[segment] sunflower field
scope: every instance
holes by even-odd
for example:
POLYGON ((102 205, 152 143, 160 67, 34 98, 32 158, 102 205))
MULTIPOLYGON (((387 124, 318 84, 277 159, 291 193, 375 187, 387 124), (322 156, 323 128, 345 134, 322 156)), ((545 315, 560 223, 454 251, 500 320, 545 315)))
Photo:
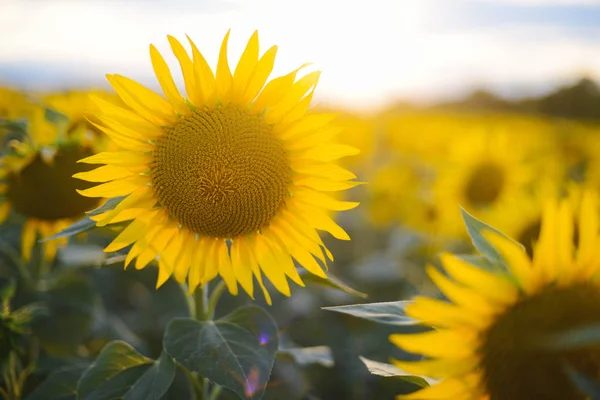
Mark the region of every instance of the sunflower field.
POLYGON ((600 92, 589 79, 560 93, 591 93, 595 105, 589 115, 570 114, 572 101, 549 109, 528 104, 493 108, 465 107, 464 103, 425 107, 397 105, 366 113, 313 103, 321 73, 305 65, 279 75, 273 73, 279 47, 263 48, 255 31, 239 55, 228 50, 229 31, 221 42, 216 65, 209 62, 192 37, 169 37, 149 49, 149 62, 161 91, 155 91, 121 74, 106 75, 111 90, 27 91, 6 85, 0 88, 0 397, 9 400, 260 400, 375 400, 398 399, 497 400, 600 400, 600 92))

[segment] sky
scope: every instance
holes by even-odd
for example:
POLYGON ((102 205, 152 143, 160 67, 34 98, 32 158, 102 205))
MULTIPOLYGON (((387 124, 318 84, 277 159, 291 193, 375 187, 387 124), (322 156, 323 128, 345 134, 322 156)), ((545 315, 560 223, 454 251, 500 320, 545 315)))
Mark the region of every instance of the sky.
POLYGON ((223 35, 231 28, 229 52, 231 66, 235 64, 252 32, 258 29, 263 52, 275 44, 280 47, 273 75, 286 73, 306 62, 323 72, 315 98, 318 102, 359 109, 374 109, 401 99, 425 102, 459 97, 474 89, 485 88, 510 98, 540 94, 585 76, 600 80, 600 0, 304 0, 300 1, 278 0, 0 0, 0 82, 31 90, 56 90, 70 88, 107 87, 105 73, 117 73, 135 79, 152 88, 158 88, 149 59, 149 43, 154 44, 174 68, 178 65, 171 54, 166 36, 170 34, 184 41, 187 33, 214 67, 223 35))

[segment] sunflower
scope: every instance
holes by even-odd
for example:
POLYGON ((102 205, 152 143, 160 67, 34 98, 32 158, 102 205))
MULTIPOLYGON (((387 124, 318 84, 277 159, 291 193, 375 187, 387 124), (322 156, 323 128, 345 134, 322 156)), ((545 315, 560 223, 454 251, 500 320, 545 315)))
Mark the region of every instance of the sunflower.
MULTIPOLYGON (((27 219, 22 230, 22 255, 25 260, 29 260, 36 237, 49 237, 62 230, 83 216, 85 212, 95 208, 100 200, 87 198, 78 194, 75 190, 89 188, 91 184, 72 178, 72 174, 90 170, 92 166, 76 163, 81 157, 92 156, 94 149, 73 140, 64 139, 60 126, 52 123, 46 119, 44 108, 36 107, 28 122, 28 134, 22 141, 14 140, 10 142, 10 147, 0 159, 0 223, 4 223, 12 209, 27 219)), ((66 244, 66 238, 42 244, 46 260, 52 260, 56 253, 57 248, 66 244)))
POLYGON ((105 182, 79 193, 91 197, 127 196, 116 208, 95 218, 99 226, 120 221, 133 219, 104 251, 113 252, 131 245, 125 265, 136 258, 135 267, 141 269, 158 257, 158 287, 172 275, 181 283, 187 281, 190 292, 220 275, 233 295, 238 294, 238 283, 253 298, 253 275, 270 303, 270 298, 261 278, 263 273, 279 292, 290 296, 288 278, 302 286, 294 260, 316 275, 326 277, 322 266, 331 256, 316 231, 323 230, 342 240, 349 240, 347 233, 328 216, 326 210, 348 210, 358 203, 337 201, 325 192, 341 191, 356 186, 355 175, 335 164, 339 158, 357 153, 356 149, 332 141, 340 128, 333 123, 334 115, 307 112, 320 72, 311 72, 296 80, 300 68, 265 84, 274 64, 277 47, 272 47, 259 58, 259 40, 256 31, 251 37, 233 73, 230 69, 227 56, 228 32, 223 41, 215 74, 190 38, 191 57, 178 40, 168 36, 171 47, 181 67, 188 98, 182 97, 163 58, 154 46, 150 46, 151 62, 166 99, 135 82, 120 75, 107 75, 108 79, 127 107, 120 107, 95 98, 102 112, 98 117, 106 126, 100 128, 120 146, 120 151, 103 153, 81 160, 90 164, 106 164, 96 169, 75 176, 91 182, 105 182))
POLYGON ((600 271, 600 243, 597 196, 592 191, 582 194, 578 212, 578 221, 574 221, 574 203, 567 200, 548 202, 544 207, 540 237, 536 244, 532 259, 516 243, 497 233, 484 230, 484 236, 502 255, 506 268, 495 272, 482 269, 450 254, 443 254, 441 260, 447 275, 432 267, 428 267, 428 274, 450 302, 418 296, 406 309, 407 315, 435 328, 424 333, 391 335, 390 340, 405 351, 422 354, 428 358, 418 361, 396 361, 397 365, 409 373, 427 375, 440 379, 439 383, 398 399, 485 399, 504 400, 537 399, 560 400, 585 399, 570 380, 564 369, 568 366, 593 379, 600 379, 600 354, 598 347, 558 348, 552 339, 566 332, 600 322, 600 283, 597 278, 600 271), (578 249, 574 243, 574 222, 578 223, 578 249))
POLYGON ((83 144, 98 146, 100 141, 106 142, 107 138, 97 126, 102 124, 96 117, 100 110, 96 104, 91 98, 92 95, 117 105, 124 105, 116 94, 98 90, 92 90, 90 91, 72 91, 60 93, 53 93, 43 96, 43 101, 51 108, 67 117, 69 121, 66 130, 66 134, 71 138, 75 138, 83 144))
POLYGON ((471 213, 482 219, 488 219, 490 214, 505 206, 506 202, 528 188, 535 178, 536 165, 528 158, 530 154, 526 149, 514 145, 515 136, 504 131, 492 130, 477 130, 466 133, 452 142, 447 158, 436 163, 437 177, 433 187, 434 197, 440 202, 440 207, 449 207, 455 220, 447 222, 457 230, 461 229, 462 222, 456 210, 461 206, 471 213))

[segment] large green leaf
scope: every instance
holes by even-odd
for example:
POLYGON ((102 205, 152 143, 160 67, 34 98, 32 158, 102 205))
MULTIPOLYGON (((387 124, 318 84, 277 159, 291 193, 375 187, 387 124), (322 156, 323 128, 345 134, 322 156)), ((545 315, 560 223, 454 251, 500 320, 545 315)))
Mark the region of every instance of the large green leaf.
POLYGON ((328 271, 326 273, 327 279, 322 278, 309 272, 302 268, 298 271, 302 278, 302 279, 308 282, 312 282, 328 287, 339 290, 351 295, 361 298, 367 298, 368 295, 355 289, 351 287, 333 274, 328 271))
POLYGON ((303 366, 313 364, 318 364, 327 367, 334 367, 334 361, 331 349, 326 346, 316 346, 312 347, 278 349, 278 355, 291 357, 297 364, 303 366))
POLYGON ((479 220, 470 214, 461 207, 461 211, 464 222, 474 247, 483 255, 489 259, 493 263, 497 263, 504 264, 504 261, 501 255, 483 235, 482 232, 486 231, 486 230, 494 232, 519 245, 525 253, 525 249, 523 245, 509 238, 501 232, 479 220))
POLYGON ((270 376, 278 346, 278 332, 276 323, 266 311, 254 305, 240 307, 224 318, 214 321, 199 321, 187 318, 176 318, 168 325, 164 339, 164 349, 176 362, 219 385, 230 389, 243 399, 261 399, 270 376))
POLYGON ((24 400, 75 400, 77 395, 77 390, 78 382, 83 373, 88 367, 90 363, 80 363, 63 367, 53 372, 31 393, 24 400))
POLYGON ((167 391, 175 376, 175 365, 168 355, 163 352, 160 358, 155 361, 143 356, 127 343, 120 341, 113 341, 105 346, 95 362, 87 369, 79 381, 78 394, 77 400, 111 400, 115 399, 132 400, 159 400, 163 394, 167 391))
POLYGON ((393 365, 372 360, 366 358, 361 356, 360 359, 365 365, 371 374, 386 377, 396 377, 412 383, 421 387, 429 386, 433 381, 426 377, 412 375, 393 365))
POLYGON ((57 239, 59 238, 70 237, 88 230, 96 226, 96 222, 91 219, 90 216, 94 216, 113 209, 126 197, 120 196, 108 200, 101 206, 87 213, 87 215, 66 228, 60 232, 54 235, 40 241, 45 242, 57 239))
POLYGON ((419 322, 406 315, 404 310, 407 305, 413 303, 410 301, 398 301, 396 302, 386 302, 362 304, 349 305, 329 307, 324 307, 321 309, 342 313, 369 320, 383 324, 400 326, 415 325, 419 322))

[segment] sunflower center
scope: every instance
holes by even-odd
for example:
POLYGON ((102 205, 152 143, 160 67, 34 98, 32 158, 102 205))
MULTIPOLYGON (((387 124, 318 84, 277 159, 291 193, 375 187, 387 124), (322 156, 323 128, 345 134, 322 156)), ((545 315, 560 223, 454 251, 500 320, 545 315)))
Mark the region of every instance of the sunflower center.
POLYGON ((7 176, 8 189, 7 198, 13 208, 22 215, 37 219, 50 221, 67 218, 77 218, 98 205, 99 199, 83 197, 77 193, 75 189, 84 190, 95 184, 72 178, 73 174, 93 169, 95 166, 76 162, 79 160, 92 154, 90 150, 74 146, 59 148, 51 163, 44 162, 39 152, 35 157, 32 162, 17 173, 12 173, 7 176))
POLYGON ((527 400, 531 399, 558 400, 583 400, 587 397, 578 391, 564 371, 564 366, 568 364, 582 374, 594 379, 600 379, 600 345, 568 350, 547 350, 538 345, 547 337, 571 329, 600 323, 600 290, 591 284, 578 284, 567 288, 549 288, 538 294, 520 301, 501 315, 483 336, 483 344, 481 348, 483 379, 491 400, 527 400))
POLYGON ((474 170, 466 183, 465 192, 467 200, 475 207, 483 207, 488 206, 495 202, 499 197, 504 187, 505 181, 505 175, 503 169, 496 165, 491 163, 484 163, 474 170))
POLYGON ((152 178, 156 193, 161 203, 178 222, 197 234, 214 237, 231 238, 258 231, 274 217, 286 197, 291 174, 288 158, 284 150, 282 142, 273 135, 271 126, 267 125, 260 116, 253 115, 239 108, 227 106, 209 110, 197 110, 174 125, 164 128, 165 134, 157 141, 152 168, 152 178))

